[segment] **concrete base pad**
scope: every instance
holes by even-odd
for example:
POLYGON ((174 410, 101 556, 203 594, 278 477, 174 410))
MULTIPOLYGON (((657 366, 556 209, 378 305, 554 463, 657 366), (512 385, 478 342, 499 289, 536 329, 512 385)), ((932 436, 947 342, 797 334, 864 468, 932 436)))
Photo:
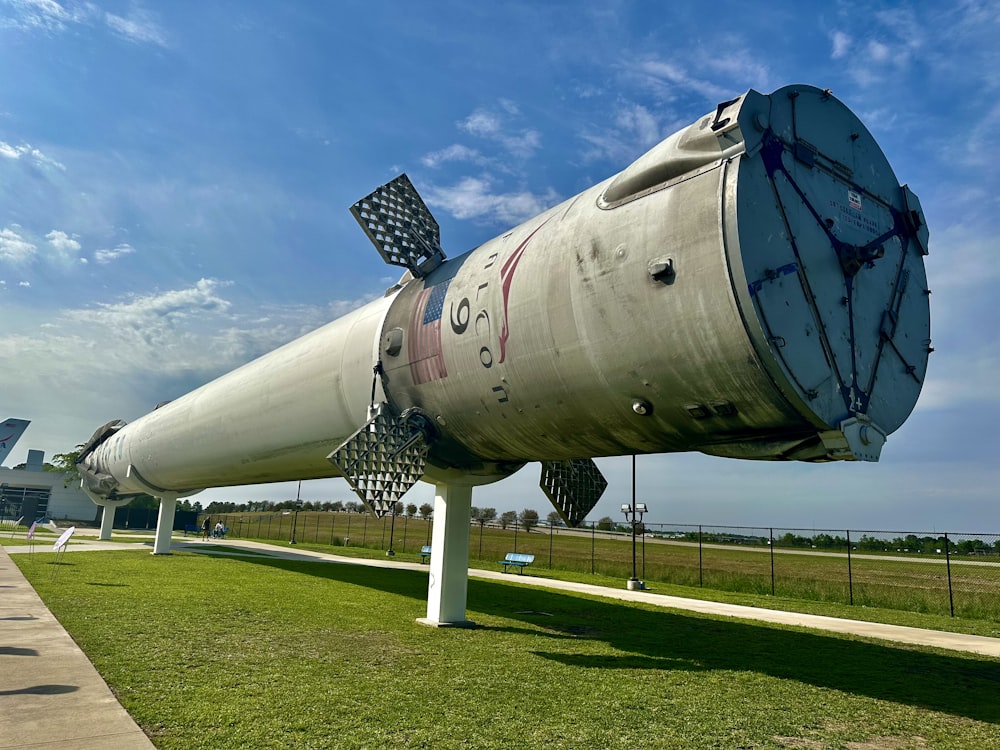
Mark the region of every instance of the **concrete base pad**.
POLYGON ((440 628, 453 628, 474 629, 478 627, 478 626, 475 622, 467 620, 452 622, 440 622, 427 618, 417 618, 416 622, 424 626, 440 628))

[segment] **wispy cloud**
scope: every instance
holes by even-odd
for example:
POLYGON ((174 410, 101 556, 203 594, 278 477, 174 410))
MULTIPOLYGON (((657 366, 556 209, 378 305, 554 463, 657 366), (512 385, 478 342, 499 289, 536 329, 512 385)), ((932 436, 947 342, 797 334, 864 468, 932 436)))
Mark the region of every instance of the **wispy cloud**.
POLYGON ((104 14, 104 21, 110 29, 118 35, 134 43, 148 43, 163 47, 168 47, 165 34, 156 21, 154 16, 147 11, 140 9, 133 9, 132 15, 125 17, 109 13, 104 14))
POLYGON ((556 204, 562 199, 554 190, 550 189, 543 194, 538 194, 527 191, 519 191, 502 193, 494 192, 494 182, 488 177, 464 177, 452 186, 433 186, 424 191, 425 199, 430 206, 444 209, 457 219, 469 219, 508 226, 525 220, 556 204))
POLYGON ((109 249, 99 249, 94 254, 94 259, 98 264, 107 265, 120 258, 135 253, 135 248, 125 242, 113 248, 109 249))
POLYGON ((116 35, 134 43, 150 44, 167 47, 167 37, 153 14, 137 5, 132 6, 129 15, 123 16, 104 11, 92 2, 68 2, 60 3, 53 0, 0 0, 2 4, 11 9, 0 21, 0 27, 17 28, 28 31, 41 30, 53 33, 67 31, 75 26, 105 27, 116 35))
POLYGON ((444 148, 427 154, 421 158, 421 163, 430 168, 438 168, 447 163, 454 162, 469 162, 480 166, 488 164, 490 160, 485 157, 477 150, 460 144, 454 144, 444 148))
POLYGON ((17 146, 12 145, 4 141, 0 141, 0 157, 15 160, 25 158, 38 164, 53 167, 62 170, 66 169, 64 165, 42 153, 39 149, 33 147, 29 144, 23 143, 17 146))
POLYGON ((478 109, 458 123, 458 128, 466 133, 497 144, 512 157, 520 159, 530 158, 541 145, 541 136, 538 131, 530 128, 518 128, 511 123, 512 119, 517 118, 520 114, 516 104, 508 100, 501 100, 498 110, 478 109))
POLYGON ((687 67, 674 62, 652 58, 647 58, 629 69, 627 74, 648 91, 667 101, 675 100, 680 93, 694 93, 708 100, 720 100, 733 94, 732 89, 715 83, 694 72, 687 67))

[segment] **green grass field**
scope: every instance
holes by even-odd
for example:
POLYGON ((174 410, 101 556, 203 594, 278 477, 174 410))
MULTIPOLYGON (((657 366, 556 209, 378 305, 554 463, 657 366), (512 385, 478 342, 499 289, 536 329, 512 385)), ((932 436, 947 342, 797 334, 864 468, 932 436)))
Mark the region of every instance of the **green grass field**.
POLYGON ((54 553, 14 557, 37 591, 87 653, 128 710, 159 748, 895 748, 1000 747, 1000 661, 882 644, 768 625, 731 621, 519 586, 515 582, 469 580, 469 616, 481 626, 472 631, 427 628, 414 623, 425 611, 427 573, 338 564, 280 561, 259 555, 242 559, 181 552, 165 558, 134 552, 79 552, 62 557, 53 580, 54 553))
MULTIPOLYGON (((977 566, 957 558, 951 567, 952 591, 949 597, 947 570, 944 558, 896 560, 884 555, 854 555, 849 579, 847 557, 843 554, 798 554, 776 548, 774 559, 774 595, 783 598, 847 604, 852 598, 858 607, 890 608, 928 614, 949 615, 953 604, 956 616, 995 621, 1000 629, 1000 558, 977 566)), ((470 542, 470 561, 488 567, 514 550, 536 554, 535 569, 623 578, 631 576, 631 540, 620 536, 572 534, 560 529, 551 535, 545 526, 530 532, 472 527, 470 542)), ((767 547, 705 545, 700 558, 698 545, 647 540, 639 577, 653 584, 668 584, 755 595, 772 595, 771 558, 767 547)), ((394 531, 388 518, 378 520, 363 514, 302 512, 295 523, 297 542, 339 546, 349 536, 350 546, 385 551, 391 535, 396 552, 416 552, 429 541, 431 523, 419 518, 396 518, 394 531)), ((232 537, 288 542, 295 516, 270 513, 223 516, 232 537)))

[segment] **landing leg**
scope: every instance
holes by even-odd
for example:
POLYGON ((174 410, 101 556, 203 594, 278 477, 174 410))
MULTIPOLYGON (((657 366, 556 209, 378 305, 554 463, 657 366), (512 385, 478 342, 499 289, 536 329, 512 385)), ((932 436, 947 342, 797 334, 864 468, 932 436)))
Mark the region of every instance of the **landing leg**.
POLYGON ((153 554, 158 555, 171 555, 171 538, 177 501, 177 495, 172 493, 165 493, 160 499, 159 511, 153 554))
POLYGON ((116 512, 117 506, 110 504, 104 504, 102 508, 102 517, 100 529, 99 539, 106 541, 112 538, 113 525, 116 512))
POLYGON ((472 485, 454 484, 438 484, 436 488, 433 518, 432 549, 426 618, 418 619, 420 623, 437 627, 474 627, 474 623, 466 620, 468 568, 468 554, 472 485))

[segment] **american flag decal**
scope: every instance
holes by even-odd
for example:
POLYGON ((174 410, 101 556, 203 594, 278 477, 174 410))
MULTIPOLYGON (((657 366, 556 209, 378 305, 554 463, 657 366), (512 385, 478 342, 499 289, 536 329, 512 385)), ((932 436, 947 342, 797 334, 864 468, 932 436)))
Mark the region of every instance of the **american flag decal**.
POLYGON ((450 279, 421 291, 411 314, 408 332, 408 351, 411 375, 415 384, 420 384, 442 379, 448 375, 441 347, 441 322, 446 292, 450 284, 450 279))

